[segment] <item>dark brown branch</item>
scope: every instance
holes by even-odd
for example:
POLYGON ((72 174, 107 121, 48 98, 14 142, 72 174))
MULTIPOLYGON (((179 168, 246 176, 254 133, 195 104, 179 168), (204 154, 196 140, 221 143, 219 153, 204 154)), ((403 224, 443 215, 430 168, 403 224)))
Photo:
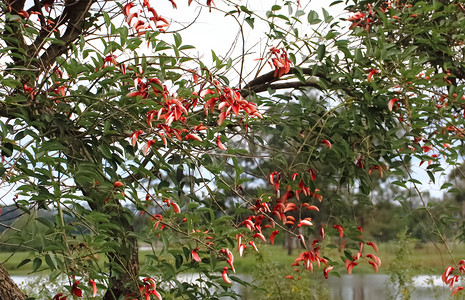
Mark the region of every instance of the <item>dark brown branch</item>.
MULTIPOLYGON (((275 77, 274 75, 274 71, 271 71, 254 79, 247 84, 243 89, 247 90, 248 89, 259 84, 270 83, 280 80, 282 78, 275 77)), ((302 74, 307 75, 311 75, 320 77, 324 77, 324 76, 321 72, 317 72, 312 68, 300 68, 302 74)), ((292 74, 296 74, 300 73, 297 68, 294 67, 290 69, 290 71, 285 75, 292 74)))
POLYGON ((11 12, 15 14, 20 11, 23 10, 26 0, 8 0, 3 2, 7 2, 7 8, 11 8, 11 12))
MULTIPOLYGON (((318 85, 317 80, 314 81, 308 80, 305 82, 284 82, 277 84, 272 83, 281 80, 285 80, 285 76, 291 74, 296 74, 301 73, 295 68, 291 68, 288 74, 284 76, 280 78, 274 76, 274 71, 271 71, 254 79, 247 84, 241 91, 242 96, 245 97, 252 93, 257 93, 265 91, 269 88, 274 89, 300 88, 307 87, 322 88, 318 85)), ((326 77, 320 72, 316 72, 311 68, 300 68, 302 74, 316 76, 322 78, 326 77)))
POLYGON ((68 20, 68 25, 66 31, 60 39, 63 43, 59 44, 53 44, 48 47, 44 54, 40 57, 39 62, 41 71, 47 70, 54 63, 56 58, 66 52, 70 49, 69 45, 78 39, 83 30, 84 19, 92 4, 96 2, 96 0, 82 0, 78 1, 74 0, 67 0, 65 4, 65 9, 63 13, 63 22, 68 20))
POLYGON ((245 91, 241 91, 241 93, 244 97, 248 95, 252 92, 254 93, 258 93, 266 91, 269 89, 275 90, 284 89, 297 89, 301 88, 310 87, 321 89, 321 87, 317 82, 313 81, 308 81, 304 83, 300 81, 294 81, 292 82, 286 82, 273 84, 267 83, 262 84, 250 87, 249 89, 245 91))

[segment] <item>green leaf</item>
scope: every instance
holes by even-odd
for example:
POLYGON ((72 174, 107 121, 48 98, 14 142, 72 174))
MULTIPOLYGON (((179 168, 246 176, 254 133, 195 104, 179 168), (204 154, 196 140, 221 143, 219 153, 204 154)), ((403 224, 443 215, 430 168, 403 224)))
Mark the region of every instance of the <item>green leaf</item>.
POLYGON ((430 179, 433 183, 434 184, 435 183, 435 179, 434 175, 431 171, 427 171, 427 173, 430 179))
POLYGON ((32 261, 31 260, 31 259, 28 258, 23 260, 17 265, 16 269, 17 268, 19 268, 24 265, 32 261))
POLYGON ((317 12, 313 10, 311 10, 308 15, 308 22, 310 25, 314 25, 320 23, 321 21, 317 12))
POLYGON ((324 21, 325 23, 329 23, 334 19, 328 12, 325 8, 322 8, 323 15, 324 17, 324 21))
POLYGON ((317 52, 317 59, 320 61, 322 61, 325 56, 326 52, 326 48, 325 44, 320 44, 318 48, 317 49, 316 54, 317 52))
POLYGON ((111 19, 107 12, 103 11, 103 15, 106 27, 109 28, 111 23, 111 19))
POLYGON ((42 259, 37 257, 36 257, 33 262, 33 272, 36 272, 40 267, 42 263, 42 259))
POLYGON ((177 48, 179 48, 181 46, 182 42, 182 38, 180 34, 178 33, 174 33, 173 35, 175 42, 176 49, 177 48))
POLYGON ((249 26, 253 29, 254 29, 254 23, 255 19, 249 16, 244 19, 249 26))
POLYGON ((54 259, 48 254, 46 254, 45 257, 44 256, 46 262, 48 266, 51 270, 55 270, 57 267, 54 259))
POLYGON ((441 185, 440 189, 443 190, 441 189, 446 189, 451 187, 454 185, 451 183, 445 183, 441 185))

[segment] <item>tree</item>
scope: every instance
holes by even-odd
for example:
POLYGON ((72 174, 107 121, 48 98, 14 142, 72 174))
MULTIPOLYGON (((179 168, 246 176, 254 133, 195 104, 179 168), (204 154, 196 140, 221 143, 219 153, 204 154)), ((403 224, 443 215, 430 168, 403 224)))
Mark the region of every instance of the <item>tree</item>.
MULTIPOLYGON (((301 274, 322 263, 323 274, 340 267, 339 258, 326 258, 319 254, 331 242, 325 235, 339 236, 338 246, 346 245, 343 262, 349 274, 358 263, 367 262, 377 271, 381 260, 362 245, 377 246, 363 238, 363 230, 346 208, 364 201, 379 177, 394 175, 403 178, 393 183, 405 187, 410 183, 423 200, 418 181, 409 168, 414 161, 424 162, 425 172, 433 182, 442 169, 442 159, 451 164, 459 157, 463 135, 463 56, 462 51, 464 8, 460 1, 385 2, 355 1, 346 9, 353 13, 346 21, 334 18, 324 9, 320 13, 299 2, 289 1, 269 7, 263 15, 249 3, 187 2, 237 21, 243 47, 237 57, 212 53, 213 64, 203 62, 191 53, 192 46, 183 44, 182 29, 170 30, 177 20, 168 20, 148 1, 120 3, 105 1, 36 1, 28 8, 25 1, 2 1, 3 61, 0 110, 2 161, 0 168, 3 189, 17 193, 8 199, 31 220, 14 238, 19 247, 30 246, 36 255, 22 264, 31 263, 35 271, 47 266, 53 279, 66 273, 69 284, 67 293, 79 298, 83 291, 93 294, 97 287, 104 290, 103 299, 158 297, 215 298, 229 294, 230 280, 245 283, 229 274, 234 271, 233 249, 248 250, 280 232, 287 232, 305 248, 296 259, 301 274), (266 41, 261 44, 261 55, 253 55, 244 40, 247 32, 261 31, 259 23, 267 26, 266 41), (177 274, 194 270, 201 275, 200 284, 179 281, 177 274), (153 250, 140 264, 138 249, 141 242, 151 245, 153 250), (135 214, 146 216, 146 226, 134 231, 135 214), (54 221, 38 216, 38 209, 56 212, 54 221), (318 224, 313 224, 320 203, 328 203, 318 224), (264 172, 249 171, 265 162, 274 169, 264 172), (260 186, 254 195, 243 188, 249 181, 260 186), (103 268, 98 262, 97 255, 107 256, 103 268), (315 97, 297 91, 311 88, 315 97), (153 247, 153 240, 161 240, 162 248, 153 247), (235 171, 224 172, 229 164, 235 171), (286 147, 272 142, 279 139, 286 147), (223 281, 214 272, 222 273, 223 281)), ((433 220, 433 229, 446 240, 433 220)), ((181 4, 170 0, 174 9, 181 4)))

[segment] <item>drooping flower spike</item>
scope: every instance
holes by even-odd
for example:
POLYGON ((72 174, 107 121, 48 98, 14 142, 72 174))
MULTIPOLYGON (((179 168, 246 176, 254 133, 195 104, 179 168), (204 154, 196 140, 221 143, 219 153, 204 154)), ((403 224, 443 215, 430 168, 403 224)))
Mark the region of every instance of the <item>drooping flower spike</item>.
POLYGON ((91 284, 92 288, 92 297, 95 297, 97 293, 97 289, 95 281, 92 279, 89 280, 89 284, 91 284))
POLYGON ((231 284, 232 282, 228 276, 227 271, 228 271, 228 267, 224 267, 223 269, 222 276, 223 279, 226 283, 231 284))
POLYGON ((336 228, 338 230, 340 238, 342 238, 344 235, 344 230, 342 226, 338 224, 336 224, 332 226, 334 227, 332 228, 336 228))
POLYGON ((274 244, 274 240, 277 234, 279 234, 279 230, 276 230, 272 232, 270 236, 270 243, 273 244, 274 244))
POLYGON ((197 252, 200 249, 197 247, 193 250, 192 251, 192 256, 193 260, 197 262, 201 262, 201 260, 197 252))

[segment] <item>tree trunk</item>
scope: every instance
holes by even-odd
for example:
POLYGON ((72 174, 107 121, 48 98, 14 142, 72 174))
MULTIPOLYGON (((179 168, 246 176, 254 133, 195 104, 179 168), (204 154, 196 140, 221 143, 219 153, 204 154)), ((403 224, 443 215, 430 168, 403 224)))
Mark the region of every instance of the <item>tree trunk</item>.
POLYGON ((0 299, 5 300, 22 300, 27 298, 27 296, 23 293, 21 291, 15 283, 11 278, 10 276, 3 266, 3 265, 0 264, 0 299))
POLYGON ((293 249, 293 240, 291 235, 288 231, 287 236, 287 251, 288 255, 292 255, 293 249))
MULTIPOLYGON (((131 299, 141 299, 141 295, 139 287, 139 272, 138 239, 133 235, 134 231, 131 221, 132 219, 132 212, 124 207, 119 201, 104 193, 96 188, 82 187, 81 192, 92 200, 87 203, 93 211, 103 213, 110 216, 109 222, 113 224, 118 224, 119 228, 112 228, 105 232, 107 242, 114 244, 112 252, 105 252, 108 259, 108 286, 105 294, 102 300, 114 300, 130 298, 131 299), (108 205, 103 204, 108 201, 108 205)), ((74 154, 75 157, 83 157, 83 150, 85 146, 75 147, 82 151, 74 154)), ((90 150, 89 155, 98 158, 98 155, 90 150)), ((69 161, 74 156, 70 155, 69 161)))
POLYGON ((132 298, 140 299, 140 291, 138 285, 139 278, 138 277, 139 270, 138 251, 137 238, 128 238, 129 243, 132 244, 129 247, 131 251, 129 255, 122 255, 119 253, 112 252, 107 254, 111 268, 110 272, 109 286, 102 300, 118 300, 123 296, 125 300, 129 296, 132 298), (117 277, 113 273, 113 269, 122 269, 125 271, 121 273, 118 272, 117 277))
POLYGON ((465 217, 465 201, 462 201, 462 212, 461 213, 462 217, 465 217))

